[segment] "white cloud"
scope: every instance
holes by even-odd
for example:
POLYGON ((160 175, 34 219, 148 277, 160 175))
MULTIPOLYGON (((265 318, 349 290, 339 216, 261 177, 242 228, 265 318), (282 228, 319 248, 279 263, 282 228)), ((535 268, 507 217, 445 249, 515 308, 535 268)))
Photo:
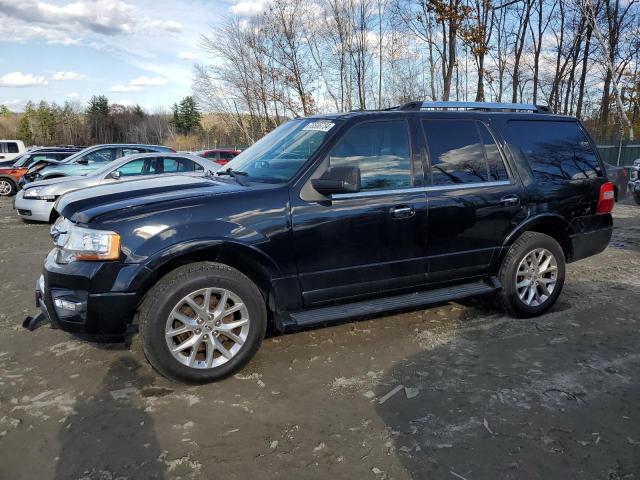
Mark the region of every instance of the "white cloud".
POLYGON ((228 9, 233 13, 240 16, 253 16, 258 14, 265 10, 269 0, 242 0, 234 4, 228 9))
POLYGON ((44 76, 38 76, 31 74, 24 74, 20 72, 12 72, 0 77, 0 87, 25 87, 46 85, 49 83, 44 76))
POLYGON ((8 108, 22 108, 26 102, 23 100, 12 99, 14 100, 5 100, 1 102, 0 101, 0 105, 4 105, 8 108))
POLYGON ((7 15, 31 23, 36 23, 52 25, 71 25, 84 28, 97 33, 109 35, 132 31, 134 27, 136 16, 134 7, 120 0, 79 0, 62 5, 57 5, 36 0, 23 0, 19 2, 12 0, 0 0, 0 10, 7 15))
POLYGON ((131 86, 161 86, 167 84, 167 79, 160 77, 150 77, 142 76, 137 78, 130 81, 129 84, 131 86))
POLYGON ((183 51, 178 54, 178 58, 182 60, 193 60, 196 58, 196 54, 194 52, 188 51, 183 51))
POLYGON ((127 84, 119 84, 112 86, 108 91, 116 93, 137 92, 143 90, 143 87, 152 86, 162 86, 167 83, 167 79, 159 76, 153 77, 142 76, 132 80, 127 84))
POLYGON ((113 86, 108 90, 111 92, 120 93, 133 92, 137 92, 143 89, 139 86, 129 85, 125 85, 119 84, 113 86))
POLYGON ((71 99, 75 99, 80 97, 79 93, 74 91, 75 92, 72 92, 65 94, 65 97, 71 99))
POLYGON ((177 33, 182 31, 182 24, 176 21, 170 20, 155 20, 150 22, 150 27, 152 28, 165 30, 173 33, 177 33))
POLYGON ((53 80, 57 81, 74 80, 79 80, 84 79, 87 77, 76 72, 70 71, 60 71, 55 73, 52 77, 53 80))

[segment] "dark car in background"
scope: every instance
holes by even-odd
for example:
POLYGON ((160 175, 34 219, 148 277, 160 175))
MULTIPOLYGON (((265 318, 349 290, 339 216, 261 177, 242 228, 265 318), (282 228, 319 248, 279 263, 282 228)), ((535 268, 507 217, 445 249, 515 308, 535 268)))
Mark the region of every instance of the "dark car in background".
POLYGON ((65 194, 53 206, 59 217, 51 231, 54 242, 37 285, 36 296, 41 315, 24 323, 30 329, 48 321, 62 329, 96 337, 120 338, 136 318, 145 355, 156 370, 169 378, 192 382, 217 381, 241 368, 259 349, 268 323, 284 331, 479 295, 493 295, 500 306, 513 317, 535 317, 551 309, 563 288, 566 264, 601 252, 611 239, 614 193, 592 140, 576 117, 549 114, 546 108, 533 105, 450 102, 413 102, 384 111, 362 111, 290 120, 254 144, 209 178, 170 177, 128 184, 111 184, 65 194))
POLYGON ((622 166, 617 166, 603 161, 608 178, 613 182, 616 202, 624 200, 626 198, 628 189, 628 181, 629 181, 627 168, 622 166))
POLYGON ((225 165, 234 158, 241 153, 239 150, 231 149, 209 149, 207 150, 203 150, 196 152, 197 155, 210 160, 220 165, 225 165))
POLYGON ((40 147, 32 148, 14 159, 8 160, 0 161, 0 168, 5 168, 14 166, 24 166, 31 162, 28 160, 35 155, 41 155, 45 153, 49 153, 52 154, 51 158, 57 160, 61 160, 81 150, 84 147, 68 147, 40 147))
POLYGON ((0 166, 0 196, 11 196, 15 194, 21 184, 22 176, 31 168, 37 168, 38 165, 48 164, 52 161, 58 162, 63 160, 79 150, 66 148, 61 150, 57 149, 43 148, 31 150, 17 158, 11 165, 5 166, 0 166))
POLYGON ((47 164, 39 164, 34 166, 27 171, 23 177, 20 185, 22 186, 33 181, 69 176, 84 175, 91 173, 101 168, 107 163, 121 157, 135 154, 159 152, 168 152, 175 153, 175 150, 169 147, 156 145, 136 144, 99 144, 81 150, 60 162, 52 161, 47 164))

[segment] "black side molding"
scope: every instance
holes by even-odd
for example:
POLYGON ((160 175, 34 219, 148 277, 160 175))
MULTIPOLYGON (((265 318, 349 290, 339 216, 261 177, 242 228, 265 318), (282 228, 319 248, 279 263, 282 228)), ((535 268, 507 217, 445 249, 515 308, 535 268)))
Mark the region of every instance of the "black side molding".
POLYGON ((386 312, 403 309, 410 309, 447 301, 491 293, 501 288, 500 282, 494 276, 486 281, 478 281, 430 290, 381 298, 359 301, 351 303, 317 308, 290 313, 290 317, 297 326, 309 326, 317 324, 343 320, 349 318, 386 312))

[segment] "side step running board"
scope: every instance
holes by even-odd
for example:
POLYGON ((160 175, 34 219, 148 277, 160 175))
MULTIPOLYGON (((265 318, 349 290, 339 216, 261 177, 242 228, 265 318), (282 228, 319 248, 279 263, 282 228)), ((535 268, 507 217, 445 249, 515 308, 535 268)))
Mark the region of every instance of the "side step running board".
POLYGON ((432 304, 479 295, 491 293, 501 288, 499 281, 492 277, 489 282, 485 281, 477 281, 465 284, 412 293, 377 299, 358 301, 352 303, 322 307, 290 313, 291 319, 299 326, 309 326, 321 323, 343 320, 349 318, 386 312, 395 310, 415 308, 432 304))

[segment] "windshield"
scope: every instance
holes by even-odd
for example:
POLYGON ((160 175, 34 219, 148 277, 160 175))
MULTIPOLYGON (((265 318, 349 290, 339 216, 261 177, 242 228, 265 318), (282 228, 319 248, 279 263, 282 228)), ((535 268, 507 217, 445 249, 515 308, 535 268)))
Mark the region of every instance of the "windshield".
POLYGON ((27 165, 25 165, 31 157, 31 155, 29 154, 23 154, 15 159, 14 164, 13 162, 13 167, 22 167, 27 165))
POLYGON ((332 120, 302 119, 287 122, 262 138, 246 150, 241 153, 223 167, 220 172, 231 169, 235 172, 241 172, 246 174, 249 181, 269 183, 286 183, 294 176, 324 141, 328 133, 335 125, 332 120))

